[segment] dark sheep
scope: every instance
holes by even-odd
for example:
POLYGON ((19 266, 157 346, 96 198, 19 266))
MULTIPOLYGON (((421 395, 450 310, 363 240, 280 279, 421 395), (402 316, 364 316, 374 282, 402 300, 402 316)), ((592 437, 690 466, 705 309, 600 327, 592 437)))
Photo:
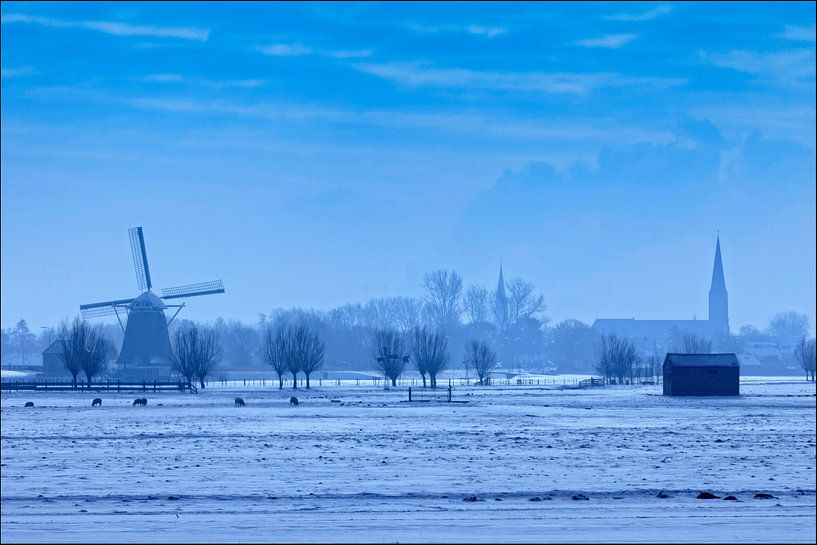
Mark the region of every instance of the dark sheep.
POLYGON ((138 398, 134 400, 133 405, 134 406, 146 406, 147 404, 147 399, 145 398, 138 398))
POLYGON ((242 398, 238 397, 236 397, 234 401, 235 406, 241 406, 241 407, 245 406, 245 402, 242 398))
POLYGON ((34 403, 30 401, 25 403, 25 407, 34 407, 34 403))
POLYGON ((102 404, 102 399, 100 398, 95 398, 92 402, 92 407, 97 406, 101 406, 102 404))
POLYGON ((299 403, 297 397, 292 396, 290 399, 290 404, 293 406, 297 406, 299 403))

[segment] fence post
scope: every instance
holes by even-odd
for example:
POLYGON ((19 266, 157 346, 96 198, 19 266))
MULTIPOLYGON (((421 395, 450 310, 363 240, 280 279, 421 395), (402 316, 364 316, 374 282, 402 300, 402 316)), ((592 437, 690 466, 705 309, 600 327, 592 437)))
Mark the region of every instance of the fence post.
POLYGON ((408 389, 408 401, 411 402, 412 400, 412 389, 410 386, 408 389))
POLYGON ((154 394, 156 391, 157 383, 156 385, 156 380, 154 380, 153 389, 154 394))
POLYGON ((147 380, 143 379, 143 392, 146 391, 146 381, 147 380))
POLYGON ((452 400, 452 388, 450 384, 449 383, 448 392, 448 402, 450 403, 452 400))

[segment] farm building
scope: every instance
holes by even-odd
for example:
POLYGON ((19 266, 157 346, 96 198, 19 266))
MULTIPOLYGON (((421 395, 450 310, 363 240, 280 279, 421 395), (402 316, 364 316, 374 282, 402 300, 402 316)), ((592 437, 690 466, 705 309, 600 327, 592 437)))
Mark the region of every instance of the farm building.
POLYGON ((46 376, 55 377, 70 377, 70 373, 65 368, 63 361, 60 356, 60 341, 56 340, 49 345, 42 353, 42 374, 46 376))
POLYGON ((736 355, 731 353, 723 354, 683 354, 667 353, 663 365, 663 394, 671 396, 734 396, 739 395, 740 364, 736 355))

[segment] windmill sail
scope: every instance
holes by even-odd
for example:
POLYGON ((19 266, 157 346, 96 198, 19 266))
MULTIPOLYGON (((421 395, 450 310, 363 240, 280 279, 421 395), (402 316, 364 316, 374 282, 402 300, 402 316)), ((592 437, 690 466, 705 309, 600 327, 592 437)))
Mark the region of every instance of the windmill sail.
POLYGON ((132 258, 136 274, 138 287, 141 292, 151 289, 152 285, 150 276, 145 247, 143 233, 141 227, 129 228, 129 233, 132 258))
POLYGON ((121 300, 117 300, 88 304, 80 305, 81 315, 85 318, 91 318, 112 315, 116 314, 115 307, 128 305, 134 301, 134 299, 123 299, 121 300))
POLYGON ((225 292, 222 279, 213 281, 162 289, 162 299, 168 299, 198 296, 221 293, 225 292))

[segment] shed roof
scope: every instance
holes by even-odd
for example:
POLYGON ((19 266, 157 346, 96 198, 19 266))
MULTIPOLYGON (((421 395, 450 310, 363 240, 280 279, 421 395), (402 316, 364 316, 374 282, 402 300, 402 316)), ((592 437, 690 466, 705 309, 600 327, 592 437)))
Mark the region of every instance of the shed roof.
POLYGON ((740 363, 735 353, 709 354, 689 354, 667 353, 665 361, 672 366, 677 367, 739 367, 740 363))

